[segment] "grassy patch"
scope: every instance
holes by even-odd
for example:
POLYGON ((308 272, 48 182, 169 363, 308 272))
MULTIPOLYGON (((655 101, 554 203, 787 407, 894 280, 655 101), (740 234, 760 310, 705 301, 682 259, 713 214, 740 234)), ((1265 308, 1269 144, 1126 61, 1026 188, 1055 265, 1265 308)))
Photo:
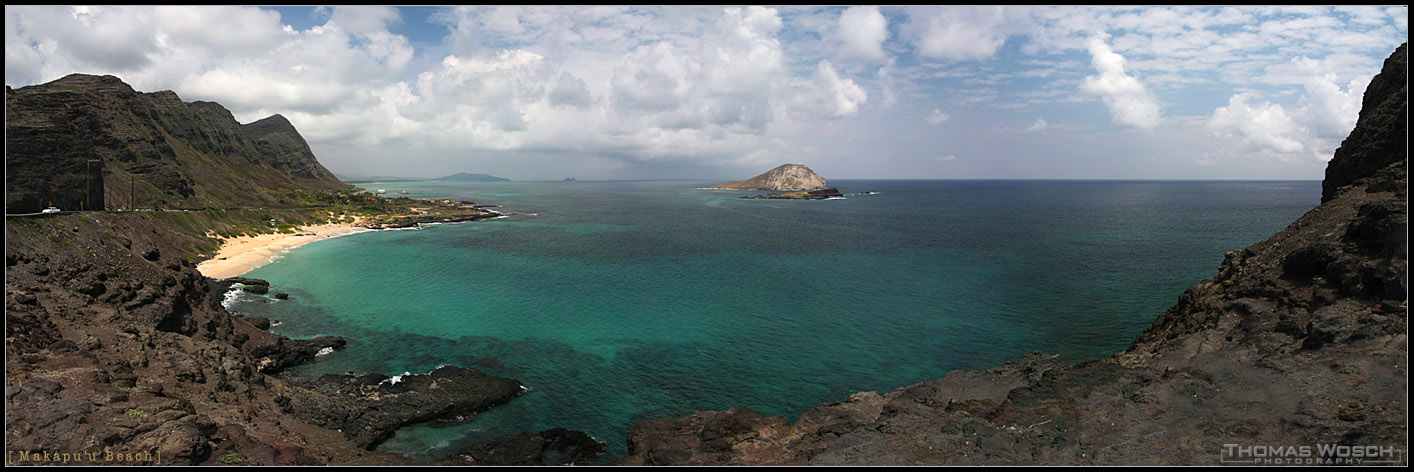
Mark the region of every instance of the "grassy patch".
POLYGON ((37 371, 33 373, 34 375, 45 379, 50 379, 63 378, 69 373, 65 371, 55 371, 45 370, 43 371, 37 371))
POLYGON ((238 452, 231 452, 219 458, 218 461, 223 464, 236 464, 241 463, 243 459, 238 452))
POLYGON ((125 411, 128 416, 142 418, 146 418, 150 416, 150 414, 140 408, 131 408, 125 411))

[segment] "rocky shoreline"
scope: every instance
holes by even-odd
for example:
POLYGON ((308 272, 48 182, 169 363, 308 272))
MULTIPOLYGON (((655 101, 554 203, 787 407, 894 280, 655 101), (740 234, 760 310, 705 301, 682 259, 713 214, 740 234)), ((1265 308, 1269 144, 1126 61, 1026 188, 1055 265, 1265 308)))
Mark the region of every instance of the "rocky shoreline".
MULTIPOLYGON (((290 339, 268 332, 269 320, 235 317, 221 305, 231 289, 270 294, 269 282, 241 277, 215 280, 203 276, 182 256, 181 241, 138 214, 91 213, 7 222, 6 361, 6 447, 27 453, 18 464, 46 464, 44 453, 71 452, 74 464, 123 465, 215 464, 270 465, 417 465, 423 462, 370 450, 402 426, 427 421, 454 420, 510 400, 521 392, 520 382, 450 365, 427 374, 401 376, 397 382, 381 374, 328 376, 309 382, 284 380, 275 374, 344 345, 343 338, 290 339), (104 450, 125 452, 116 458, 103 456, 104 450)), ((592 457, 563 444, 557 457, 592 457)))
POLYGON ((835 188, 826 188, 817 190, 778 193, 752 196, 743 196, 742 199, 782 199, 805 200, 822 200, 832 198, 842 198, 845 196, 835 188))
POLYGON ((368 222, 357 225, 366 228, 376 230, 409 228, 418 227, 423 224, 438 223, 457 223, 498 218, 506 215, 494 211, 477 208, 477 213, 446 216, 442 215, 402 215, 391 219, 391 221, 368 222))
POLYGON ((306 384, 291 384, 275 399, 287 412, 308 423, 342 432, 355 445, 370 450, 388 438, 400 427, 415 423, 469 416, 510 400, 525 390, 519 381, 490 375, 473 370, 454 366, 444 366, 425 374, 407 374, 391 377, 379 373, 326 375, 306 384), (303 394, 299 389, 306 389, 316 395, 303 394))

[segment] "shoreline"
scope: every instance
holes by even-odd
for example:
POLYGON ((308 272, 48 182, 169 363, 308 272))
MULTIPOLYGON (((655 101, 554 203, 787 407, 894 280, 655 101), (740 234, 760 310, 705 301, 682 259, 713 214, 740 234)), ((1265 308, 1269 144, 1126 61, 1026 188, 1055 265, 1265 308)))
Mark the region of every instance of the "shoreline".
POLYGON ((218 280, 241 275, 271 262, 286 250, 296 248, 316 241, 374 230, 360 226, 360 222, 356 221, 352 223, 333 223, 304 226, 294 233, 263 234, 255 236, 243 236, 224 240, 214 256, 197 264, 196 269, 204 276, 218 280))

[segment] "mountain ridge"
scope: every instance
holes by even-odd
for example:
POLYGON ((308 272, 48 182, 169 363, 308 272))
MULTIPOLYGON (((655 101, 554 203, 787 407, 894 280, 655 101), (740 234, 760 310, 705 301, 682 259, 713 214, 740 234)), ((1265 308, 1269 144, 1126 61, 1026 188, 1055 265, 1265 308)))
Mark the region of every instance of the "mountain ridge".
POLYGON ((308 190, 349 188, 320 165, 299 133, 282 117, 272 117, 242 126, 222 104, 204 101, 184 102, 174 91, 138 92, 117 77, 72 74, 48 83, 13 89, 6 86, 7 139, 6 213, 33 213, 51 202, 67 210, 85 209, 174 207, 189 208, 276 205, 283 199, 274 190, 304 189, 308 190))

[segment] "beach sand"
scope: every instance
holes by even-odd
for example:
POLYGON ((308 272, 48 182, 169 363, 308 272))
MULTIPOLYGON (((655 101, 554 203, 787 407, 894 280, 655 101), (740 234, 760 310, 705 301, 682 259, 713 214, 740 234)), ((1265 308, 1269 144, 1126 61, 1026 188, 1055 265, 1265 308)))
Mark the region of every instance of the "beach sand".
POLYGON ((356 226, 352 223, 333 223, 329 224, 304 226, 292 234, 264 234, 252 237, 244 236, 225 240, 214 257, 197 265, 197 270, 207 277, 219 279, 240 275, 270 262, 283 251, 321 240, 371 230, 356 226))

